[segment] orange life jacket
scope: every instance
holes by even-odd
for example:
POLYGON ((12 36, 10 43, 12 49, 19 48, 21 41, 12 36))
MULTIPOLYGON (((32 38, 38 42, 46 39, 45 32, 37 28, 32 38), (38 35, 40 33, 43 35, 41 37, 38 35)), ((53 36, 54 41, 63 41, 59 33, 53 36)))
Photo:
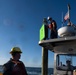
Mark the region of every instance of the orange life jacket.
POLYGON ((52 30, 53 29, 53 25, 51 24, 49 24, 49 28, 52 30))

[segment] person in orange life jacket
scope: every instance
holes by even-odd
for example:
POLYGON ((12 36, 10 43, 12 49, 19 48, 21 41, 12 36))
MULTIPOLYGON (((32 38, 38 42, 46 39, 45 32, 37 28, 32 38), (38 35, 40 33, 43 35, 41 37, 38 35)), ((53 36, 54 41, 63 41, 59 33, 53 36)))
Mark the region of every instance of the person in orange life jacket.
POLYGON ((54 19, 53 21, 51 17, 48 17, 48 21, 50 21, 50 25, 49 23, 48 27, 50 30, 50 37, 51 39, 56 38, 57 38, 57 25, 54 19))
POLYGON ((4 71, 3 70, 3 75, 28 75, 26 70, 25 67, 24 63, 23 62, 19 60, 21 56, 22 51, 21 50, 19 47, 13 47, 10 53, 12 57, 8 62, 3 65, 4 71))

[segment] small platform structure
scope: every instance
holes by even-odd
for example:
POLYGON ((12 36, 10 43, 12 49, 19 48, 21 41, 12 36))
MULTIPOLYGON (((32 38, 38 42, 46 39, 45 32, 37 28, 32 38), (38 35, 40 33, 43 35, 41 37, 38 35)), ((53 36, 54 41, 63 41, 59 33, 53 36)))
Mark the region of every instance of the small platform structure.
POLYGON ((45 49, 43 50, 47 50, 45 51, 47 52, 42 55, 43 57, 42 61, 43 59, 43 63, 41 64, 44 64, 42 68, 43 68, 43 72, 42 75, 49 75, 47 74, 46 73, 47 68, 48 70, 47 64, 48 66, 47 58, 48 60, 48 55, 47 51, 49 50, 53 52, 54 52, 54 75, 73 75, 73 70, 75 70, 76 69, 76 65, 73 65, 76 61, 73 60, 72 62, 72 60, 73 56, 75 60, 76 56, 76 36, 72 36, 70 37, 66 37, 54 39, 45 40, 39 41, 39 45, 43 47, 45 49), (61 58, 61 57, 65 57, 68 59, 65 60, 61 58), (62 64, 62 62, 61 60, 64 60, 62 64), (66 64, 68 62, 69 62, 69 66, 68 64, 66 64), (65 64, 63 64, 64 62, 65 62, 65 64))

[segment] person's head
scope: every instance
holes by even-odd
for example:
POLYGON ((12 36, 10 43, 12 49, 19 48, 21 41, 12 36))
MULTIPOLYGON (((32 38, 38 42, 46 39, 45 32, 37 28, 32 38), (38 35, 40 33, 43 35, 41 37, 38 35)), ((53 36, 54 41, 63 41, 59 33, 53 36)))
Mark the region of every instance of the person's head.
POLYGON ((12 54, 12 59, 17 60, 19 60, 21 56, 22 51, 21 50, 19 47, 13 47, 10 52, 11 56, 12 54))
POLYGON ((50 17, 47 18, 48 21, 52 21, 52 18, 50 17))
POLYGON ((71 61, 69 60, 67 60, 66 63, 67 65, 71 65, 71 61))
POLYGON ((56 25, 55 19, 54 21, 53 19, 51 23, 55 25, 56 25))

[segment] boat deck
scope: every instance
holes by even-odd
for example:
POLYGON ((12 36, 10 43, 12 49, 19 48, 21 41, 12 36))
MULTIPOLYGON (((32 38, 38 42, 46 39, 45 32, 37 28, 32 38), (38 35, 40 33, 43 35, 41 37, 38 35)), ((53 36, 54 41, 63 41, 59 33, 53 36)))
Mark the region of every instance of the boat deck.
POLYGON ((56 46, 64 44, 65 46, 65 43, 70 45, 71 43, 76 44, 76 36, 72 36, 70 37, 66 37, 53 39, 45 40, 39 41, 39 45, 53 52, 55 52, 53 48, 56 46))

